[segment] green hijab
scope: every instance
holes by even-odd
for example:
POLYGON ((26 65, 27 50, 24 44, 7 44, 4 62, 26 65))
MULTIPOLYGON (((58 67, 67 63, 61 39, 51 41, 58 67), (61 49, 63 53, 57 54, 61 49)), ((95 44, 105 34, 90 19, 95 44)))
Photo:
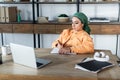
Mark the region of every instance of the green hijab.
POLYGON ((83 30, 85 30, 89 35, 91 31, 91 30, 89 26, 88 25, 88 20, 87 16, 83 13, 82 12, 78 12, 74 14, 73 17, 77 17, 84 25, 83 30))

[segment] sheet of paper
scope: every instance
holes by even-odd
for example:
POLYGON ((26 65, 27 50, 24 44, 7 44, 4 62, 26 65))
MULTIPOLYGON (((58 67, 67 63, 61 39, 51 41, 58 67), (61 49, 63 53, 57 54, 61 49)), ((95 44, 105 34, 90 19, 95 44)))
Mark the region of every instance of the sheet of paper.
MULTIPOLYGON (((58 54, 59 52, 59 48, 53 48, 51 52, 49 53, 53 53, 58 54)), ((71 54, 75 55, 75 53, 67 53, 68 55, 71 54)))
POLYGON ((58 55, 59 48, 53 48, 51 52, 52 53, 57 53, 58 55))

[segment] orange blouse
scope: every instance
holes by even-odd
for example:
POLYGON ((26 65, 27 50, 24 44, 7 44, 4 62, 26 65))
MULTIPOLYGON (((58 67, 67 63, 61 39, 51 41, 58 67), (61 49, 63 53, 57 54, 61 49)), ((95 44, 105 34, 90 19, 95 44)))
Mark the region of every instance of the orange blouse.
POLYGON ((64 31, 62 32, 57 40, 52 43, 52 46, 53 48, 56 47, 57 43, 58 45, 58 40, 65 46, 63 47, 70 47, 71 51, 71 52, 80 54, 89 53, 94 53, 94 46, 93 41, 89 34, 83 30, 78 32, 74 32, 73 30, 69 29, 64 29, 66 30, 62 30, 64 31))

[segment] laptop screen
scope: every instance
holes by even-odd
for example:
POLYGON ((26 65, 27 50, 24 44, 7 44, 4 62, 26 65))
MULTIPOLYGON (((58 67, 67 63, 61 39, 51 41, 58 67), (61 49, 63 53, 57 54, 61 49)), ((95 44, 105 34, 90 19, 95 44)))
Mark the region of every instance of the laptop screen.
POLYGON ((18 44, 10 43, 11 50, 14 63, 16 63, 27 66, 34 68, 37 68, 36 64, 36 60, 35 55, 34 48, 22 45, 18 44))

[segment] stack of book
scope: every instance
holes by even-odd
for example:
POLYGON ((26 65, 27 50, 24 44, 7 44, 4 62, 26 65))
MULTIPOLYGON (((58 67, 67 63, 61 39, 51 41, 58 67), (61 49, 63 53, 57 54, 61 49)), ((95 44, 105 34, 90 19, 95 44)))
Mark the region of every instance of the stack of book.
POLYGON ((17 20, 17 7, 16 6, 8 7, 4 6, 0 6, 0 22, 16 22, 17 20))

